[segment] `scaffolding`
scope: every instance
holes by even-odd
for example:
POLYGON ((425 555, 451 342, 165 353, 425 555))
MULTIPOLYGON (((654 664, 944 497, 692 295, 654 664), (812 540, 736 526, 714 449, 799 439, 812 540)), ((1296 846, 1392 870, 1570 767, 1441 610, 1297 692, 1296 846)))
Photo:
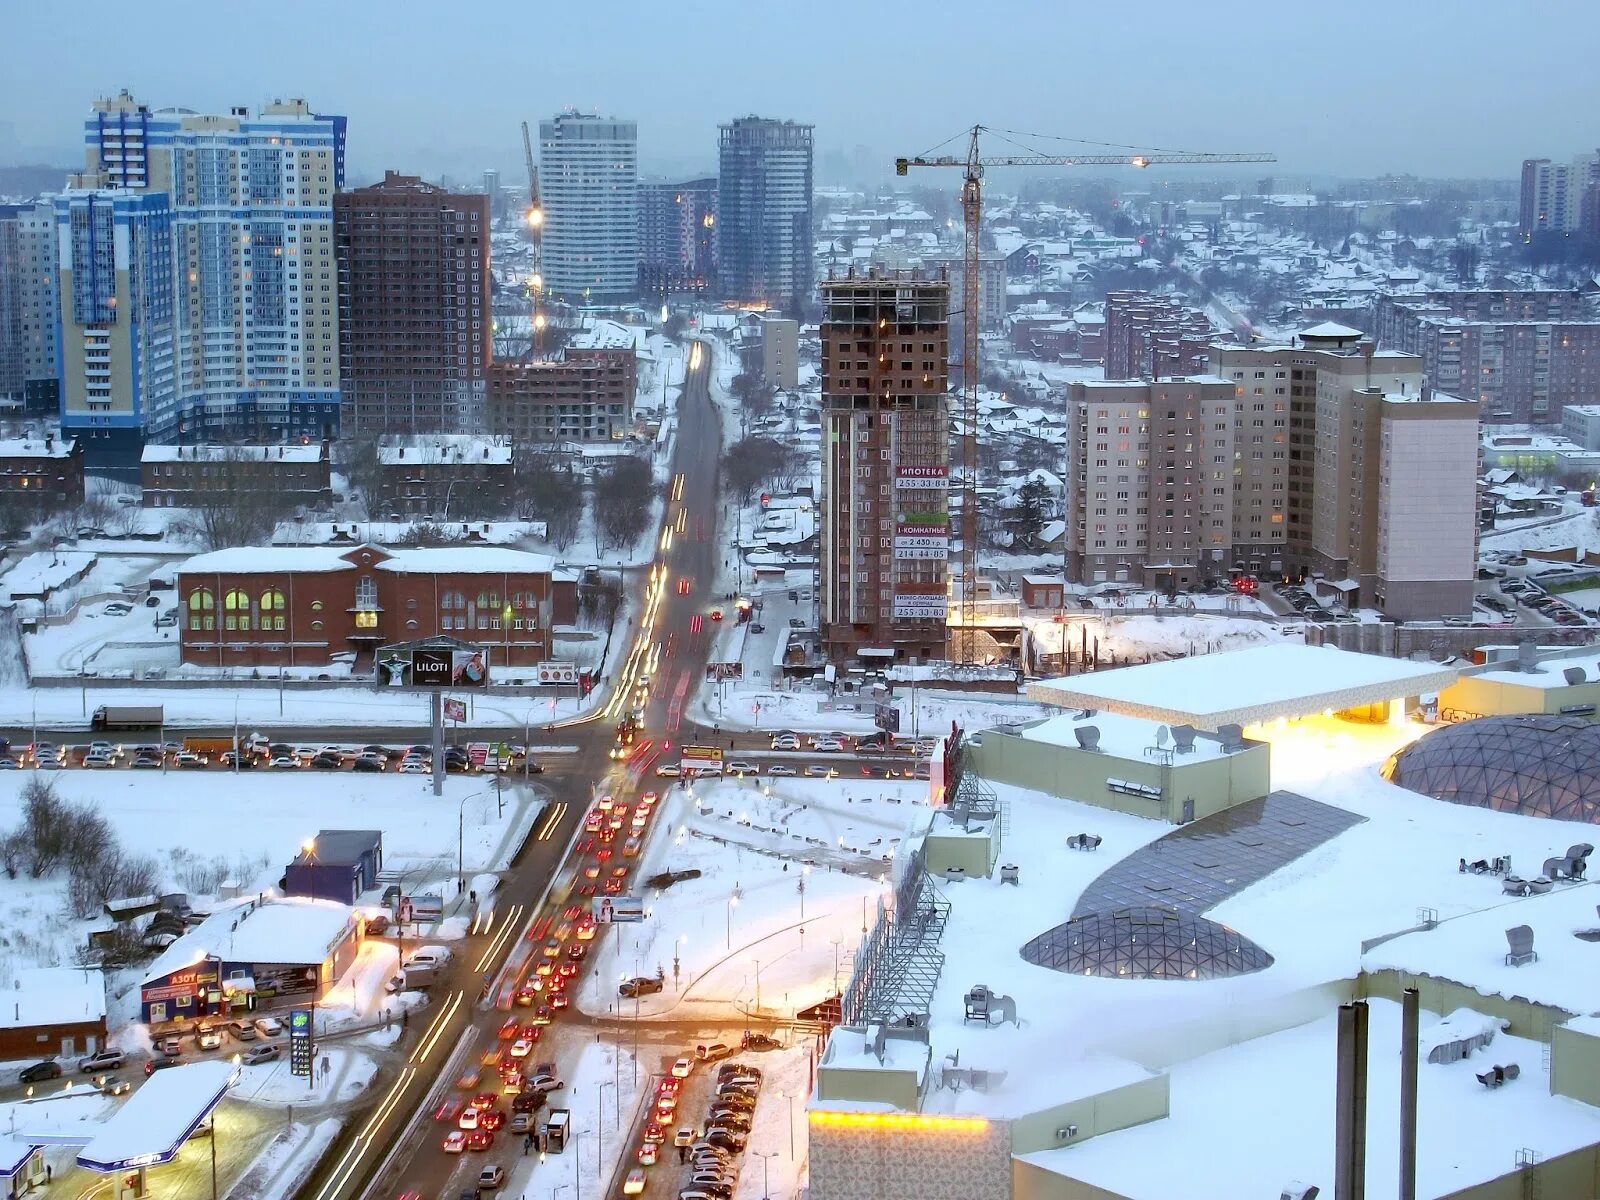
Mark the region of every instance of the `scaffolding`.
POLYGON ((925 849, 920 846, 910 859, 889 903, 879 900, 875 919, 856 955, 851 977, 842 999, 842 1021, 849 1026, 875 1022, 925 1026, 945 957, 938 944, 950 911, 950 903, 939 895, 926 869, 925 849))

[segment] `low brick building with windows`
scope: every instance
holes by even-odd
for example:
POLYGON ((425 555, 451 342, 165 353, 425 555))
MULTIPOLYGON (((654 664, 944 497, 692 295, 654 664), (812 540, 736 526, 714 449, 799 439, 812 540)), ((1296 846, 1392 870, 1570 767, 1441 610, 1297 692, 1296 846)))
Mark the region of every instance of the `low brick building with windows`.
POLYGON ((84 500, 84 454, 80 443, 72 437, 62 438, 47 432, 44 436, 0 439, 0 490, 34 500, 54 510, 79 506, 84 500))
POLYGON ((384 437, 378 451, 378 486, 374 513, 388 517, 428 516, 443 520, 503 516, 510 510, 513 492, 514 460, 510 441, 465 435, 433 435, 384 437))
POLYGON ((497 361, 490 364, 487 403, 487 424, 494 434, 519 442, 606 441, 621 438, 631 429, 637 376, 636 355, 631 349, 569 347, 560 361, 497 361))
POLYGON ((550 629, 575 619, 575 583, 563 573, 559 578, 549 555, 485 546, 401 549, 362 545, 354 547, 239 547, 198 555, 179 566, 177 577, 182 661, 188 664, 227 667, 328 664, 336 654, 354 652, 357 672, 370 668, 374 651, 383 644, 447 634, 484 646, 491 666, 531 666, 550 658, 550 629))
POLYGON ((190 507, 220 493, 270 492, 290 503, 321 506, 331 503, 331 476, 328 443, 261 446, 181 445, 145 445, 140 459, 144 507, 190 507))

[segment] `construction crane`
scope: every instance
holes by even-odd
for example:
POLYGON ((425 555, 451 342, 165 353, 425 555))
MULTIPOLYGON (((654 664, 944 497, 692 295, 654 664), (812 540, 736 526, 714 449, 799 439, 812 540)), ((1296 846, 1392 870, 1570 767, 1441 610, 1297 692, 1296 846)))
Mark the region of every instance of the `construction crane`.
POLYGON ((524 121, 521 125, 529 187, 530 202, 526 217, 531 232, 533 252, 533 266, 529 288, 530 302, 530 348, 532 357, 536 360, 541 357, 543 327, 547 319, 540 311, 539 299, 543 287, 542 268, 542 233, 544 213, 539 192, 538 179, 528 122, 524 121))
MULTIPOLYGON (((980 153, 980 135, 990 134, 1010 142, 1011 137, 1048 137, 1052 135, 1022 134, 976 125, 966 132, 968 147, 966 157, 927 154, 896 159, 896 175, 905 176, 912 167, 965 168, 961 199, 964 227, 963 286, 963 392, 961 410, 961 483, 962 507, 960 530, 962 545, 958 655, 963 666, 977 663, 978 520, 977 515, 977 457, 980 248, 982 224, 982 181, 986 167, 1063 167, 1096 165, 1146 167, 1159 164, 1206 164, 1276 162, 1272 153, 1206 153, 1123 147, 1120 154, 1045 154, 1016 141, 1011 143, 1029 153, 985 157, 980 153)), ((1107 147, 1108 143, 1084 143, 1077 139, 1051 138, 1107 147)))

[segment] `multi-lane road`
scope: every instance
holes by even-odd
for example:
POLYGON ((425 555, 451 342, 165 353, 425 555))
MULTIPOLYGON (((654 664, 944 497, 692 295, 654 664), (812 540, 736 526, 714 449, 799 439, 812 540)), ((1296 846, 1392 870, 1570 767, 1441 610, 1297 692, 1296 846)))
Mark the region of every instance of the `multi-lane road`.
POLYGON ((630 806, 637 802, 639 766, 609 759, 617 722, 639 698, 639 678, 650 676, 643 730, 648 737, 663 737, 701 681, 710 647, 711 631, 690 635, 691 618, 710 608, 720 552, 716 532, 720 432, 709 389, 710 347, 701 342, 690 356, 656 561, 639 579, 647 594, 626 652, 612 675, 610 698, 590 716, 532 738, 575 748, 547 758, 543 783, 552 795, 551 807, 509 872, 497 902, 495 924, 460 947, 449 979, 433 987, 431 1005, 414 1021, 404 1064, 380 1078, 366 1107, 352 1114, 340 1137, 299 1194, 312 1200, 397 1196, 411 1188, 428 1197, 447 1194, 448 1186, 470 1187, 481 1164, 506 1160, 511 1137, 493 1155, 444 1156, 428 1100, 454 1082, 443 1073, 447 1063, 473 1061, 495 1044, 506 1013, 495 1006, 489 985, 509 961, 513 971, 528 957, 528 938, 569 907, 570 873, 563 868, 595 795, 604 790, 630 806))

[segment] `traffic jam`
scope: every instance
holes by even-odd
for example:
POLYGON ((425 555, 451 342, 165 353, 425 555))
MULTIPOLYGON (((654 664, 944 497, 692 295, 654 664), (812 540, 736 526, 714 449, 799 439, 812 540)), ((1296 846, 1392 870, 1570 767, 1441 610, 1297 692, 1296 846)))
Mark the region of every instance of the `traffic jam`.
MULTIPOLYGON (((357 773, 432 774, 433 747, 341 744, 302 745, 273 741, 266 734, 255 733, 239 738, 198 736, 133 744, 100 739, 84 744, 61 744, 39 739, 13 749, 10 740, 0 736, 0 771, 26 769, 51 771, 72 768, 88 769, 183 770, 343 770, 357 773)), ((542 765, 531 761, 524 746, 483 742, 444 747, 444 766, 447 773, 542 773, 542 765)))

